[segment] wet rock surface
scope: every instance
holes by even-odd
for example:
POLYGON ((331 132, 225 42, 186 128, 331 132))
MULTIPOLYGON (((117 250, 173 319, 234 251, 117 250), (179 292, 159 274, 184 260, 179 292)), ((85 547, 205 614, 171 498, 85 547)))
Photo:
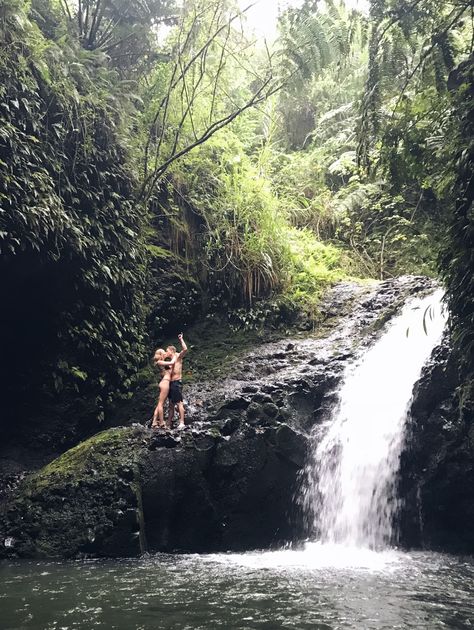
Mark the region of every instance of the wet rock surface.
POLYGON ((4 557, 135 556, 148 551, 204 551, 263 547, 290 539, 295 525, 291 507, 300 469, 305 461, 306 439, 285 425, 265 429, 252 427, 243 422, 231 436, 224 436, 209 423, 177 432, 152 431, 140 425, 106 431, 72 449, 43 469, 22 481, 14 498, 3 506, 0 555, 4 557))
POLYGON ((321 303, 322 325, 304 338, 286 339, 260 346, 233 364, 232 375, 221 380, 218 384, 211 382, 185 386, 185 396, 188 401, 188 416, 193 421, 210 421, 221 430, 232 425, 233 417, 245 418, 248 423, 264 426, 284 422, 296 430, 306 433, 326 417, 334 402, 339 382, 346 365, 379 335, 383 326, 401 307, 409 295, 415 296, 433 289, 434 283, 426 278, 403 277, 369 286, 362 286, 351 283, 343 283, 334 288, 321 303))
POLYGON ((463 406, 459 399, 461 384, 458 371, 458 362, 451 349, 449 336, 445 335, 442 344, 435 349, 428 364, 424 368, 420 381, 416 384, 407 431, 406 444, 401 463, 400 480, 400 494, 403 500, 400 522, 402 543, 406 546, 456 552, 474 552, 474 463, 474 418, 471 410, 463 406))
MULTIPOLYGON (((77 446, 35 474, 26 477, 3 505, 0 527, 1 554, 10 557, 75 557, 79 555, 132 556, 147 551, 201 551, 262 548, 304 536, 303 522, 295 496, 306 461, 310 435, 330 415, 345 367, 379 334, 385 322, 396 313, 408 296, 431 290, 434 284, 426 278, 407 277, 366 286, 347 283, 336 286, 321 303, 321 327, 305 336, 261 345, 236 361, 228 378, 185 387, 189 424, 183 431, 155 432, 139 424, 106 431, 77 446)), ((151 389, 148 413, 154 402, 151 389)))

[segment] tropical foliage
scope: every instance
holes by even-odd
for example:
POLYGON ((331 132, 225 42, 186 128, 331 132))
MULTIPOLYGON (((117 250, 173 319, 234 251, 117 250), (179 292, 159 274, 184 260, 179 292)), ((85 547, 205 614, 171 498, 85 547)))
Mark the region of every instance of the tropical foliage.
POLYGON ((127 385, 142 355, 142 307, 145 263, 141 245, 143 221, 141 209, 132 200, 136 183, 129 156, 133 105, 124 85, 113 71, 102 65, 97 54, 81 50, 73 35, 65 35, 60 42, 44 36, 39 28, 34 7, 19 2, 2 4, 0 73, 1 115, 0 138, 1 271, 9 297, 3 313, 4 383, 14 399, 36 382, 47 393, 57 392, 66 387, 85 388, 95 401, 97 416, 101 416, 113 392, 127 385))
POLYGON ((37 397, 77 394, 90 402, 93 415, 100 419, 117 395, 130 390, 135 373, 146 358, 147 345, 213 311, 268 313, 259 301, 314 312, 323 287, 343 277, 384 278, 405 273, 443 274, 447 283, 456 339, 466 355, 473 349, 472 256, 472 76, 473 26, 471 2, 463 0, 373 0, 369 14, 347 9, 341 0, 306 1, 280 15, 278 42, 271 46, 256 41, 234 0, 152 0, 147 2, 96 0, 4 0, 0 8, 0 270, 9 298, 2 314, 5 376, 13 408, 27 387, 37 397))

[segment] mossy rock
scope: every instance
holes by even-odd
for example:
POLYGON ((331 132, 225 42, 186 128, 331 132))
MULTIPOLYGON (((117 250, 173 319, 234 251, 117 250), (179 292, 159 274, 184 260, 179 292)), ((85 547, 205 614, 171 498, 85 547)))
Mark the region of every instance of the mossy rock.
POLYGON ((200 316, 202 309, 202 289, 197 280, 190 274, 185 262, 178 256, 160 247, 154 246, 148 246, 153 248, 154 256, 150 262, 147 295, 148 314, 147 319, 147 329, 150 336, 155 342, 159 342, 159 336, 163 330, 178 331, 196 320, 196 316, 200 316))
POLYGON ((22 483, 17 493, 18 499, 6 507, 4 526, 9 541, 4 551, 5 555, 36 557, 65 557, 76 556, 80 553, 106 555, 136 555, 143 543, 140 534, 140 490, 136 478, 136 463, 139 441, 132 427, 105 431, 71 449, 38 472, 27 477, 22 483))
POLYGON ((218 427, 208 423, 200 428, 172 433, 154 432, 138 426, 108 430, 75 447, 41 470, 25 479, 0 516, 1 556, 9 558, 73 558, 89 556, 122 557, 137 556, 145 552, 171 551, 202 552, 235 549, 267 547, 291 538, 292 527, 287 513, 298 484, 304 444, 289 427, 284 441, 278 440, 274 428, 253 428, 241 423, 230 435, 222 434, 218 427))

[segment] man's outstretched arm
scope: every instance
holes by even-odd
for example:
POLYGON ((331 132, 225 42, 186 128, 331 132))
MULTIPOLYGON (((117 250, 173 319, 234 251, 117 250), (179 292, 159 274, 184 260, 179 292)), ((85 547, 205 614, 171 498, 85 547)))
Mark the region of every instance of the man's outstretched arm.
POLYGON ((188 349, 188 348, 185 341, 184 340, 183 335, 182 333, 178 335, 178 339, 181 345, 180 357, 182 357, 187 353, 188 349))

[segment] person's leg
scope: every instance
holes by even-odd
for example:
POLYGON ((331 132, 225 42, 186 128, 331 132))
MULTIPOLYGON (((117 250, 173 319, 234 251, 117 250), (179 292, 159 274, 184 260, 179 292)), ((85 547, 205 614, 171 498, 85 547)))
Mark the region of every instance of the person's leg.
POLYGON ((164 419, 164 403, 168 395, 169 389, 169 381, 161 381, 160 384, 160 392, 158 402, 154 414, 152 423, 152 427, 156 427, 165 428, 166 426, 164 419))
POLYGON ((166 397, 161 395, 161 391, 160 393, 160 397, 157 406, 158 419, 158 423, 159 427, 163 428, 166 426, 164 420, 164 401, 166 397))
POLYGON ((168 423, 167 421, 168 428, 172 428, 174 416, 175 408, 175 406, 171 398, 168 397, 168 401, 169 405, 168 410, 168 423))
POLYGON ((152 421, 152 428, 158 426, 158 403, 154 411, 152 421))
POLYGON ((174 417, 176 400, 175 399, 175 384, 172 380, 170 383, 168 397, 169 406, 168 411, 168 428, 172 428, 174 417))
POLYGON ((164 429, 165 425, 163 418, 163 402, 159 399, 153 415, 152 425, 152 429, 153 428, 159 427, 164 429))
POLYGON ((184 427, 185 425, 185 413, 184 402, 181 400, 177 405, 178 410, 179 414, 179 427, 184 427))

